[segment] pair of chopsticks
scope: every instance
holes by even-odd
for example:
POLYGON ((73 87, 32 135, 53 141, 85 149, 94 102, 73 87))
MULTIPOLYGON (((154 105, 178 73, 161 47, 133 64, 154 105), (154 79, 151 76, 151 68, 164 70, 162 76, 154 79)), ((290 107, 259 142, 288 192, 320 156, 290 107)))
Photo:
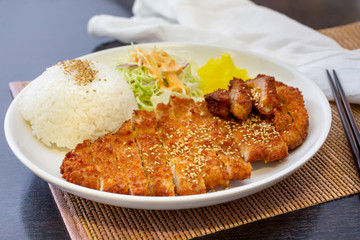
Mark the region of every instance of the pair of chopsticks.
POLYGON ((334 77, 333 79, 329 71, 330 70, 326 70, 335 101, 345 130, 346 135, 350 145, 354 159, 356 163, 359 174, 360 174, 360 134, 353 117, 349 102, 347 100, 335 70, 332 71, 334 77))

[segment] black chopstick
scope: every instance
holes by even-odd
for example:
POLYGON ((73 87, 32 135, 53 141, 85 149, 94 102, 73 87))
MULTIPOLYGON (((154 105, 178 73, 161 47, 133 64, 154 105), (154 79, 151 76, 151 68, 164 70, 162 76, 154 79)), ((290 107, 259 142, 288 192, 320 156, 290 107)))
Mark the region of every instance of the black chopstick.
POLYGON ((360 136, 359 131, 353 117, 349 102, 347 100, 335 70, 333 70, 334 79, 331 77, 330 72, 326 70, 333 95, 344 127, 348 141, 349 141, 354 159, 356 163, 359 174, 360 174, 360 136))

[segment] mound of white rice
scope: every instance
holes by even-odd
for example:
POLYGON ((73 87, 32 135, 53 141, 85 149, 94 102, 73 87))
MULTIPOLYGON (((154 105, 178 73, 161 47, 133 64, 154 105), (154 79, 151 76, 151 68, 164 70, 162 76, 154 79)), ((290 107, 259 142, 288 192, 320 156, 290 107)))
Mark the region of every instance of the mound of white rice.
MULTIPOLYGON (((79 84, 79 79, 78 70, 74 71, 64 68, 64 65, 58 64, 47 69, 44 73, 29 84, 19 96, 19 109, 24 119, 30 122, 33 134, 46 144, 50 146, 54 144, 59 147, 73 148, 87 138, 92 140, 109 132, 116 131, 122 124, 126 120, 131 118, 132 111, 137 108, 136 101, 134 95, 126 81, 114 70, 107 66, 96 62, 88 62, 91 69, 96 71, 92 81, 85 84, 83 83, 89 80, 89 73, 85 72, 82 77, 82 84, 79 84)), ((70 63, 66 61, 61 64, 70 63)))

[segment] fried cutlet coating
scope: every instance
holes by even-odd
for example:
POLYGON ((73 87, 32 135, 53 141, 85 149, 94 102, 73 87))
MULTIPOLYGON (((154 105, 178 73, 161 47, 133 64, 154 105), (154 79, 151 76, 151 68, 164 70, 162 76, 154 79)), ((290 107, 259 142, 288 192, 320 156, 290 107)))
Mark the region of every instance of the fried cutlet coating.
POLYGON ((248 119, 247 118, 250 113, 252 109, 252 101, 250 97, 251 96, 250 89, 247 88, 245 83, 243 80, 234 78, 234 79, 230 81, 229 92, 231 104, 230 107, 230 111, 236 118, 240 120, 243 120, 248 119))
POLYGON ((254 106, 261 115, 272 116, 279 107, 280 102, 275 85, 275 80, 273 77, 259 74, 256 78, 245 81, 235 78, 230 81, 229 90, 219 89, 212 93, 206 94, 204 97, 207 104, 207 107, 212 114, 222 117, 234 116, 239 120, 245 120, 251 112, 254 106))
POLYGON ((210 189, 221 186, 227 187, 230 179, 245 179, 251 176, 251 166, 240 157, 238 146, 234 143, 228 123, 220 118, 212 116, 208 111, 204 102, 196 103, 191 99, 172 97, 170 104, 159 104, 155 112, 136 111, 133 115, 133 125, 130 120, 126 121, 117 132, 108 134, 91 142, 86 140, 64 158, 61 168, 61 172, 66 180, 84 186, 104 191, 124 194, 164 196, 185 195, 206 193, 210 189))
POLYGON ((300 90, 296 88, 287 85, 280 82, 276 82, 276 88, 278 92, 278 94, 280 98, 287 106, 288 111, 291 116, 292 116, 294 124, 296 128, 299 132, 303 140, 307 137, 309 124, 309 119, 308 115, 302 95, 300 90))
POLYGON ((229 91, 228 91, 224 89, 219 89, 214 92, 205 95, 204 98, 207 105, 207 107, 212 114, 222 117, 228 117, 230 114, 231 101, 229 91))
POLYGON ((299 89, 286 85, 280 82, 276 82, 276 87, 279 98, 281 103, 279 109, 275 112, 273 120, 274 124, 276 128, 280 133, 283 140, 287 143, 289 150, 293 149, 301 145, 307 136, 309 123, 309 119, 302 95, 299 89))
POLYGON ((128 182, 123 170, 122 170, 118 155, 118 151, 116 150, 119 146, 116 140, 111 133, 97 139, 90 145, 91 149, 91 153, 93 160, 97 165, 101 172, 100 184, 101 182, 100 190, 104 191, 125 194, 129 194, 129 190, 130 191, 128 182))
POLYGON ((293 117, 289 113, 286 105, 282 102, 278 111, 276 111, 274 115, 273 122, 277 130, 280 134, 283 140, 287 145, 289 150, 291 150, 295 148, 303 143, 303 140, 301 136, 299 131, 296 128, 293 121, 293 117))
POLYGON ((250 90, 245 84, 243 80, 234 78, 234 79, 230 81, 229 90, 219 89, 212 93, 206 94, 204 97, 208 110, 213 114, 222 117, 229 117, 231 114, 240 120, 245 120, 250 113, 252 109, 252 103, 250 90))
POLYGON ((165 150, 159 138, 156 126, 156 117, 154 111, 137 110, 133 112, 133 125, 136 135, 136 139, 145 172, 149 180, 150 194, 153 196, 175 196, 175 186, 173 182, 173 176, 170 168, 167 163, 169 156, 165 150))
POLYGON ((275 83, 275 79, 270 76, 259 74, 256 78, 246 81, 246 86, 250 89, 255 108, 259 111, 260 114, 265 115, 272 115, 276 111, 279 106, 279 98, 276 90, 275 83))
MULTIPOLYGON (((261 90, 263 94, 255 101, 254 106, 258 105, 257 110, 244 120, 230 118, 237 113, 231 112, 230 92, 238 87, 235 80, 230 90, 225 92, 221 91, 208 96, 212 99, 222 99, 209 107, 209 101, 195 102, 191 99, 172 97, 169 104, 158 103, 156 110, 151 112, 135 111, 132 119, 125 122, 117 132, 108 134, 93 141, 86 140, 78 145, 75 149, 67 153, 60 168, 60 172, 65 180, 86 187, 103 191, 125 194, 140 195, 168 196, 198 194, 205 193, 210 189, 220 186, 226 187, 232 179, 242 180, 251 177, 251 162, 260 160, 266 162, 282 159, 288 156, 288 151, 302 144, 307 135, 309 120, 301 92, 297 89, 273 80, 264 75, 260 75, 255 79, 261 79, 246 84, 249 88, 261 90), (270 90, 269 82, 275 86, 275 91, 270 90), (226 110, 221 109, 223 101, 226 110), (214 115, 214 111, 221 114, 214 115), (227 116, 222 119, 221 115, 227 116)), ((242 108, 238 112, 245 112, 242 108)))
POLYGON ((131 125, 131 121, 126 121, 119 130, 115 134, 110 133, 91 142, 87 140, 80 144, 72 151, 66 154, 61 167, 61 171, 63 178, 70 182, 83 186, 103 191, 125 194, 140 195, 149 195, 150 192, 148 180, 143 169, 141 161, 135 141, 135 136, 131 125))
POLYGON ((183 132, 186 141, 181 144, 187 143, 184 147, 186 150, 186 155, 191 158, 195 164, 199 167, 199 174, 203 176, 206 188, 209 189, 220 186, 227 186, 229 183, 229 177, 223 164, 218 158, 216 154, 216 149, 207 134, 207 130, 208 130, 204 124, 198 111, 196 111, 196 106, 194 100, 190 98, 183 98, 171 97, 171 103, 176 117, 180 122, 185 123, 178 130, 183 132))
POLYGON ((218 149, 216 152, 217 156, 222 162, 226 170, 230 180, 242 180, 251 177, 251 164, 244 161, 240 154, 239 147, 235 142, 232 134, 230 122, 219 117, 215 116, 208 110, 204 101, 196 102, 196 110, 199 114, 203 127, 203 132, 205 132, 206 136, 203 141, 207 141, 211 144, 213 148, 218 149))
POLYGON ((67 153, 60 168, 60 172, 64 179, 75 184, 86 187, 94 189, 100 189, 100 172, 92 158, 90 146, 92 141, 86 139, 84 142, 77 145, 75 149, 67 153))
POLYGON ((126 120, 123 124, 121 128, 115 133, 113 135, 115 139, 115 146, 117 157, 119 164, 119 168, 124 175, 127 180, 129 187, 129 191, 131 195, 150 195, 150 192, 148 179, 143 168, 142 163, 137 145, 135 141, 135 133, 132 128, 131 120, 126 120))
POLYGON ((233 132, 235 140, 239 145, 242 154, 244 159, 248 162, 252 162, 260 160, 266 162, 268 162, 282 159, 288 156, 288 148, 285 142, 282 140, 280 135, 271 121, 262 119, 256 115, 250 115, 246 121, 240 122, 235 122, 233 125, 233 132))
POLYGON ((179 195, 188 195, 206 193, 206 187, 204 179, 201 173, 201 167, 194 163, 195 159, 190 155, 188 137, 186 126, 186 116, 187 114, 186 109, 178 109, 182 111, 182 113, 177 113, 183 117, 176 117, 171 104, 165 104, 159 103, 156 108, 157 120, 157 127, 160 132, 160 138, 164 147, 169 155, 169 162, 168 162, 173 174, 173 181, 176 187, 176 193, 179 195))

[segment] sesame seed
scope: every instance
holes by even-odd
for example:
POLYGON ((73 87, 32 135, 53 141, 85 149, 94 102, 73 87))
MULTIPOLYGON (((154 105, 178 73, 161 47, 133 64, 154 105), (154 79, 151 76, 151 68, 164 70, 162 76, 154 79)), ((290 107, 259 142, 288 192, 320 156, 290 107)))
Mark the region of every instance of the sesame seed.
POLYGON ((93 66, 90 60, 83 60, 75 59, 73 60, 69 60, 58 63, 59 66, 63 68, 66 75, 73 75, 75 79, 75 84, 80 86, 84 86, 91 82, 95 79, 95 77, 98 72, 98 70, 93 69, 93 66))

